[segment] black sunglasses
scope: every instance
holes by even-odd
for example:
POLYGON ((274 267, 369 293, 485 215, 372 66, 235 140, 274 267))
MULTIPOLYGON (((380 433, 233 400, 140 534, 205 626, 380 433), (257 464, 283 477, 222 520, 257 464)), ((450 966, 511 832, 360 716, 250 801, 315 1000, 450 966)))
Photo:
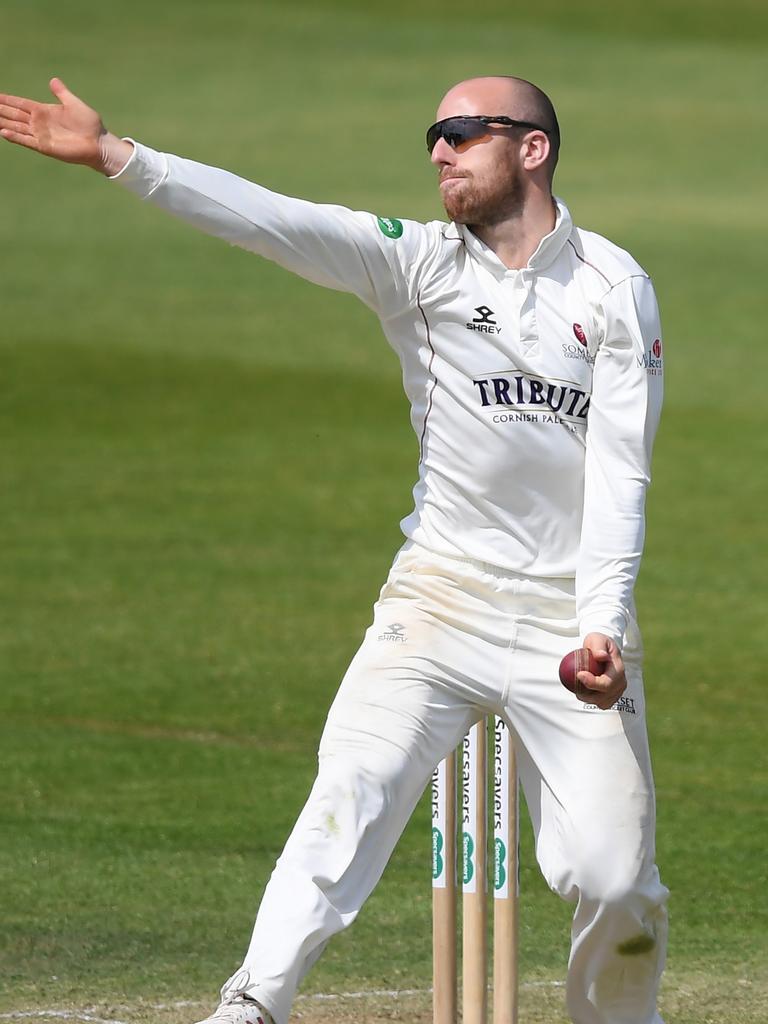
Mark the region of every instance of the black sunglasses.
POLYGON ((431 154, 438 140, 442 138, 454 149, 464 142, 481 137, 488 134, 487 129, 490 125, 506 128, 525 128, 542 131, 548 135, 547 129, 531 122, 513 119, 505 116, 457 116, 444 119, 435 123, 427 130, 426 141, 428 152, 431 154))

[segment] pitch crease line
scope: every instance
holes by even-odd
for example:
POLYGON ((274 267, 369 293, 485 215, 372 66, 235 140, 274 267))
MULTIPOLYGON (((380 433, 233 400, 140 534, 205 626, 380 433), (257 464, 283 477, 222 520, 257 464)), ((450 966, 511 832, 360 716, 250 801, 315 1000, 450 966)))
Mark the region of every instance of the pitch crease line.
POLYGON ((0 1019, 11 1020, 18 1020, 43 1017, 61 1020, 75 1020, 88 1022, 88 1024, 129 1024, 116 1018, 104 1018, 95 1016, 86 1011, 46 1009, 44 1010, 19 1011, 0 1013, 0 1019))
MULTIPOLYGON (((0 1020, 21 1020, 38 1017, 66 1020, 84 1021, 88 1024, 131 1024, 117 1018, 107 1018, 94 1015, 88 1008, 71 1010, 53 1009, 14 1011, 0 1013, 0 1020)), ((351 1000, 370 998, 396 998, 432 994, 432 988, 395 990, 379 989, 337 993, 313 993, 301 994, 296 997, 295 1002, 351 1000)), ((137 1005, 136 1009, 165 1010, 204 1006, 206 1000, 184 1000, 174 1002, 137 1005)), ((535 980, 521 983, 520 989, 555 988, 564 987, 565 982, 560 980, 535 980)), ((130 1011, 135 1008, 121 1003, 118 1008, 122 1011, 130 1011)))

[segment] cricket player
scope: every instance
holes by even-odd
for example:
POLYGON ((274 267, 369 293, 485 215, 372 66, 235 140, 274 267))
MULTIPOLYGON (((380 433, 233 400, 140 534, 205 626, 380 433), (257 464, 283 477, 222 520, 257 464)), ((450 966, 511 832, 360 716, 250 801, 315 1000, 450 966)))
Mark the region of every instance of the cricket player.
POLYGON ((352 923, 377 881, 435 766, 481 716, 501 714, 514 737, 541 870, 552 889, 575 906, 565 999, 573 1024, 659 1024, 656 997, 665 954, 667 893, 655 865, 653 787, 644 716, 640 639, 632 597, 644 541, 644 500, 662 393, 662 344, 655 293, 648 276, 629 254, 600 236, 574 226, 567 206, 551 192, 561 136, 552 103, 534 84, 513 77, 484 77, 462 82, 448 90, 425 137, 448 220, 423 224, 285 197, 218 169, 162 153, 107 132, 97 113, 54 78, 52 105, 0 94, 0 131, 5 139, 64 161, 83 164, 206 232, 268 258, 319 284, 354 293, 375 312, 400 361, 420 453, 413 511, 401 523, 405 539, 374 608, 373 620, 332 704, 322 738, 317 780, 269 880, 242 966, 225 985, 212 1024, 286 1024, 295 990, 332 935, 352 923), (602 664, 600 675, 582 672, 579 700, 558 681, 559 659, 581 644, 602 664))

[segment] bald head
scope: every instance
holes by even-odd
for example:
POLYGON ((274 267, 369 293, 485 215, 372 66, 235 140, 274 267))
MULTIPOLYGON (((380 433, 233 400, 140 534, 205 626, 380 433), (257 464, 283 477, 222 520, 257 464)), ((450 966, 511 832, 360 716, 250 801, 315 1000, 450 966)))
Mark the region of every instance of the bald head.
POLYGON ((551 182, 558 159, 560 140, 559 125, 554 108, 548 96, 534 84, 526 80, 511 76, 488 76, 469 79, 454 86, 446 93, 438 109, 437 119, 463 115, 502 115, 540 125, 547 133, 550 144, 550 155, 546 165, 551 182))

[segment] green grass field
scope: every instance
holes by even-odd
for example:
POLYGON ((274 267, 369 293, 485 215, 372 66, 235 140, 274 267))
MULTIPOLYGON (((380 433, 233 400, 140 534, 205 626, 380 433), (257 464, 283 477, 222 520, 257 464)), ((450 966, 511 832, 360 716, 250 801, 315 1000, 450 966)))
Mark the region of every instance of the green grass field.
MULTIPOLYGON (((325 292, 170 220, 95 175, 0 146, 3 330, 0 399, 3 559, 0 632, 0 1019, 57 1012, 128 1021, 195 1021, 243 952, 262 887, 313 778, 316 745, 329 701, 364 629, 408 510, 417 457, 395 361, 370 313, 347 296, 325 292)), ((764 341, 768 15, 757 1, 616 5, 547 0, 526 11, 486 0, 471 5, 395 0, 365 8, 350 1, 96 4, 93 0, 5 0, 0 39, 0 90, 43 97, 54 73, 101 110, 110 127, 155 146, 221 165, 288 193, 421 220, 441 215, 422 134, 445 87, 470 74, 508 72, 532 78, 550 92, 560 113, 565 143, 556 186, 579 222, 630 248, 655 277, 666 328, 667 400, 649 505, 649 537, 638 597, 646 641, 649 718, 659 794, 659 863, 672 895, 670 959, 663 1004, 670 1024, 756 1024, 768 1019, 768 933, 764 666, 768 657, 765 386, 768 354, 764 341)), ((383 996, 338 1004, 306 999, 296 1009, 308 1020, 426 1017, 431 958, 427 807, 421 805, 374 897, 353 929, 333 943, 304 986, 304 994, 415 989, 400 1003, 383 996)), ((560 1024, 569 912, 540 881, 526 830, 522 866, 522 964, 525 1023, 560 1024)))

